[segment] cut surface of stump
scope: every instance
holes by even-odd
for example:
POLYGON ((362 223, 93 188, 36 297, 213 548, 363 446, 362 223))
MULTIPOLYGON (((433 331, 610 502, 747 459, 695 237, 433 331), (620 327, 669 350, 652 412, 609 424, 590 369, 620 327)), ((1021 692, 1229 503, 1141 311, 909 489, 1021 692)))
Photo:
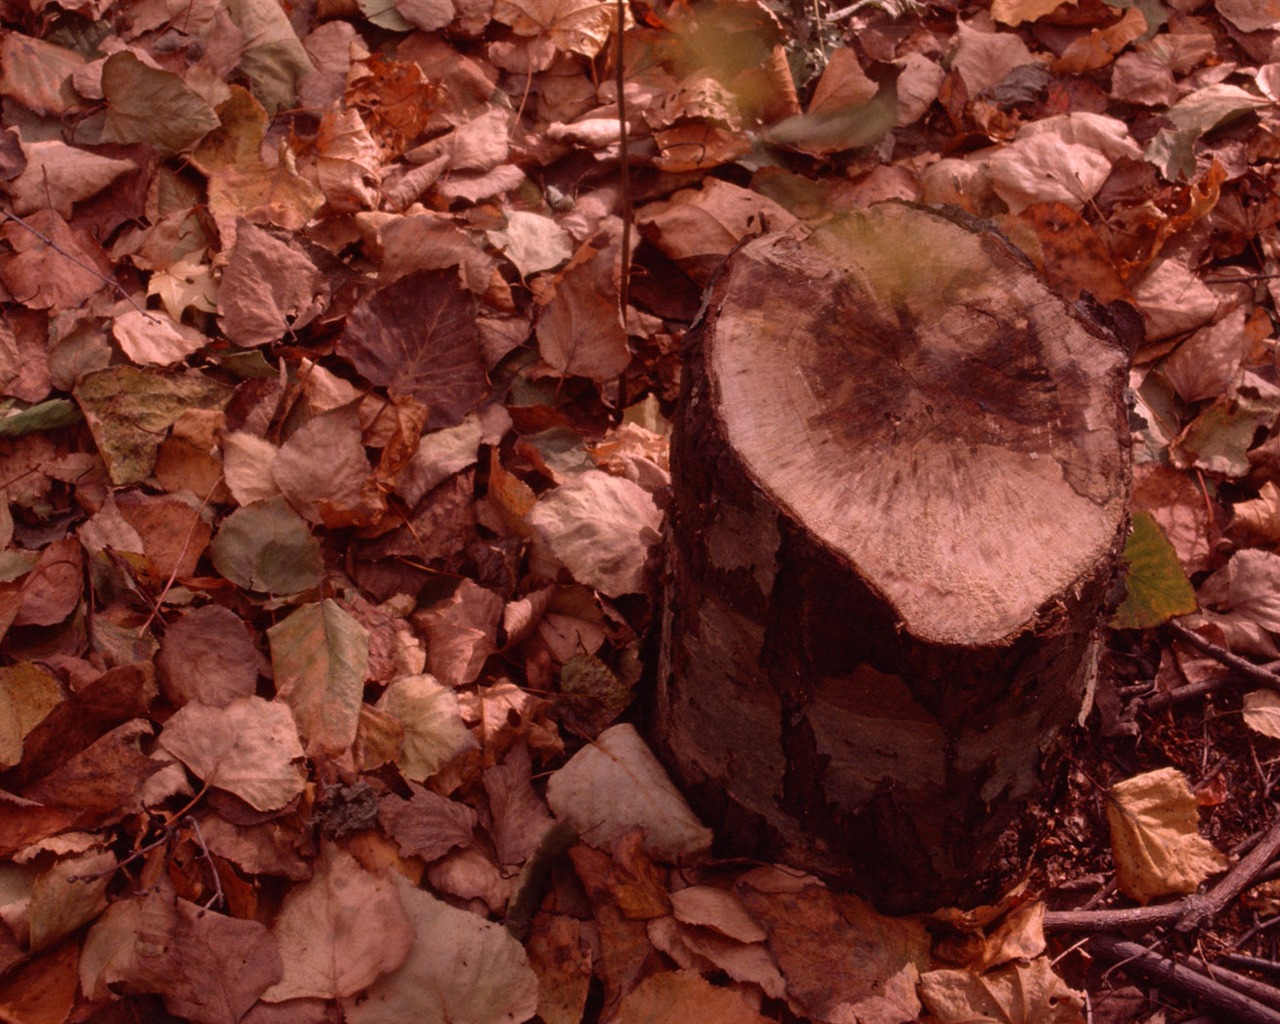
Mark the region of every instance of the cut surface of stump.
POLYGON ((1043 783, 1043 761, 1061 730, 1080 713, 1096 659, 1097 623, 1126 529, 1130 465, 1124 388, 1128 359, 1105 310, 1061 301, 1007 242, 956 217, 892 202, 834 220, 801 241, 789 234, 759 237, 737 250, 711 287, 702 319, 690 336, 673 457, 674 490, 668 616, 657 720, 658 738, 674 770, 738 851, 785 858, 839 878, 892 908, 977 893, 1008 851, 1009 825, 1043 783))

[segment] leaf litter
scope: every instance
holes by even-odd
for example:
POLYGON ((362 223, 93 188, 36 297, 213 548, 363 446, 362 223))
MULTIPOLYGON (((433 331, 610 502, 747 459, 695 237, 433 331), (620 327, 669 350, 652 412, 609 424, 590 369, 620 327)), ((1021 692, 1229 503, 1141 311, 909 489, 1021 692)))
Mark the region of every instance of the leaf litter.
MULTIPOLYGON (((7 657, 0 671, 0 1016, 58 1022, 158 1006, 191 1021, 321 1021, 449 1021, 708 1020, 1081 1020, 1088 964, 1047 959, 1045 903, 1021 894, 990 908, 898 922, 795 872, 707 861, 710 839, 625 715, 646 669, 679 341, 717 264, 741 239, 762 230, 803 230, 876 198, 949 203, 997 223, 1065 298, 1132 302, 1143 326, 1134 365, 1135 527, 1096 700, 1105 748, 1080 748, 1033 885, 1059 907, 1085 870, 1115 871, 1122 893, 1140 902, 1192 891, 1230 862, 1224 853, 1265 823, 1280 699, 1275 605, 1280 384, 1275 369, 1278 10, 1242 0, 1059 4, 1051 0, 840 5, 769 0, 638 0, 623 4, 627 151, 621 151, 612 0, 406 0, 285 8, 269 0, 120 5, 105 1, 62 8, 16 5, 0 25, 2 300, 0 335, 0 622, 7 657), (520 900, 524 943, 500 926, 520 900), (1144 631, 1177 621, 1172 645, 1144 631), (1136 671, 1156 696, 1125 690, 1136 671)), ((1244 940, 1248 900, 1201 939, 1210 950, 1244 940)))

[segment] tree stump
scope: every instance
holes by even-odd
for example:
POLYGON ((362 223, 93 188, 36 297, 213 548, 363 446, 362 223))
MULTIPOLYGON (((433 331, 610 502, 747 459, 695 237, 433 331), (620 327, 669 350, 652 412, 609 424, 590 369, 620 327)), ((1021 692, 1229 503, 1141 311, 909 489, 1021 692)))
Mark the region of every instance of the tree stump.
POLYGON ((1017 864, 1030 824, 1017 819, 1048 778, 1047 764, 1061 730, 1083 714, 1096 670, 1100 619, 1127 529, 1130 459, 1125 387, 1129 353, 1109 312, 1086 299, 1069 307, 1004 239, 957 216, 903 203, 886 203, 827 224, 803 240, 779 234, 760 236, 736 250, 713 282, 686 349, 683 390, 673 446, 674 505, 668 556, 668 600, 655 722, 657 745, 729 852, 784 860, 862 892, 888 910, 916 909, 981 898, 1017 864))

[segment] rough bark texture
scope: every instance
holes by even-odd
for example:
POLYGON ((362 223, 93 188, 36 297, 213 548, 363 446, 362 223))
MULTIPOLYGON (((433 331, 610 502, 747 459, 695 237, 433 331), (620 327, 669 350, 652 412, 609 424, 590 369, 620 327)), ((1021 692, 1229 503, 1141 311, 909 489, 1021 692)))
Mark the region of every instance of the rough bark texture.
POLYGON ((667 617, 656 720, 659 748, 729 848, 740 854, 784 858, 865 893, 885 908, 908 909, 978 898, 1002 871, 1021 812, 1045 782, 1045 763, 1061 730, 1081 713, 1096 667, 1098 619, 1124 539, 1130 467, 1124 388, 1128 359, 1105 310, 1057 299, 1008 243, 953 216, 893 202, 830 223, 802 241, 781 234, 757 238, 736 252, 714 282, 686 351, 684 391, 673 450, 674 487, 667 617))

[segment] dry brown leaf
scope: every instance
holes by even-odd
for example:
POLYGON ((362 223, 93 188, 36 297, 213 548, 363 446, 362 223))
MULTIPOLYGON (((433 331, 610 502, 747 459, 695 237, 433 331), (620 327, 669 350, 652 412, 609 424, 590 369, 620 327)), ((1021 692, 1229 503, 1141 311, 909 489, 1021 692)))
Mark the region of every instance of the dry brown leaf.
POLYGON ((169 1012, 199 1024, 237 1024, 266 988, 281 977, 281 958, 275 940, 261 923, 222 916, 168 893, 155 893, 114 903, 88 932, 80 962, 80 985, 87 997, 96 1001, 109 1001, 115 992, 154 993, 161 995, 169 1012))
POLYGON ((708 928, 724 936, 742 943, 760 942, 766 939, 768 933, 747 912, 740 898, 730 891, 698 884, 676 891, 670 895, 673 916, 682 923, 708 928))
POLYGON ((868 1024, 896 1024, 917 1018, 921 1008, 915 991, 922 967, 927 964, 928 938, 918 921, 883 917, 857 897, 813 885, 796 892, 766 893, 744 884, 737 889, 747 909, 769 931, 768 945, 787 983, 788 1001, 800 1014, 839 1024, 856 1020, 868 1024), (834 960, 826 953, 836 947, 846 954, 834 960))
POLYGON ((424 633, 427 641, 427 670, 441 682, 455 688, 475 681, 489 656, 496 652, 497 628, 502 618, 503 600, 496 594, 468 579, 463 581, 449 597, 412 617, 413 624, 424 633))
POLYGON ((1063 0, 993 0, 991 7, 991 16, 994 20, 1010 26, 1015 26, 1025 21, 1034 21, 1052 12, 1062 5, 1063 0))
POLYGON ((232 611, 220 605, 208 605, 189 612, 168 626, 156 662, 158 681, 167 700, 177 709, 192 700, 211 706, 224 707, 237 698, 254 696, 261 660, 244 621, 232 611))
POLYGON ((1242 549, 1234 553, 1228 563, 1202 584, 1199 593, 1202 603, 1223 611, 1233 611, 1243 615, 1273 633, 1280 633, 1280 555, 1257 549, 1242 549))
POLYGON ((921 997, 930 1013, 941 1024, 967 1024, 974 1021, 1000 1021, 1009 1024, 1083 1024, 1084 995, 1071 989, 1053 970, 1047 958, 1040 958, 1028 964, 1017 964, 981 975, 966 971, 941 970, 926 972, 921 979, 921 997))
POLYGON ((555 821, 545 803, 532 787, 532 764, 527 744, 517 743, 502 762, 484 770, 483 781, 493 819, 492 830, 495 849, 501 864, 510 867, 522 864, 531 856, 555 821))
POLYGON ((1143 904, 1163 894, 1194 892, 1206 878, 1227 868, 1228 859, 1198 833, 1197 802, 1184 777, 1175 768, 1164 768, 1127 779, 1111 787, 1107 810, 1118 885, 1125 894, 1143 904))
POLYGON ((475 811, 463 804, 431 792, 410 782, 411 799, 405 800, 393 794, 387 794, 380 799, 378 809, 379 822, 399 847, 403 855, 419 857, 426 861, 437 860, 456 847, 465 847, 471 844, 477 817, 475 811))
POLYGON ((612 597, 645 591, 645 568, 651 547, 657 542, 662 517, 650 494, 634 483, 595 470, 577 475, 543 497, 527 515, 528 522, 578 582, 591 586, 612 597))
POLYGON ((401 1024, 410 1020, 420 1024, 516 1024, 532 1017, 538 1006, 538 982, 530 967, 523 947, 500 925, 449 905, 419 889, 397 874, 392 879, 411 926, 412 944, 402 966, 373 984, 362 996, 344 1004, 345 1019, 352 1024, 401 1024))
POLYGON ((362 299, 349 315, 337 348, 370 382, 418 399, 432 409, 426 429, 456 425, 487 393, 488 385, 476 328, 474 304, 454 273, 445 271, 416 271, 362 299))
POLYGON ((656 858, 669 861, 695 859, 708 851, 712 836, 696 817, 633 725, 620 724, 603 731, 592 745, 586 746, 550 777, 547 789, 547 802, 560 820, 570 823, 588 843, 599 846, 611 844, 618 836, 634 827, 644 828, 646 849, 656 858))
POLYGON ((1274 739, 1280 739, 1280 694, 1273 690, 1258 690, 1246 694, 1243 699, 1243 717, 1246 724, 1256 732, 1274 739))
POLYGON ((527 945, 530 965, 538 979, 538 1014, 546 1024, 580 1024, 592 976, 592 959, 590 945, 583 931, 583 923, 575 918, 560 914, 539 914, 534 919, 533 930, 527 945))
POLYGON ((261 995, 265 1001, 277 1003, 290 999, 310 997, 332 999, 353 996, 404 963, 414 942, 414 929, 391 878, 374 875, 362 868, 355 858, 330 842, 323 843, 312 879, 288 892, 271 932, 283 955, 283 975, 261 995))
POLYGON ((282 808, 301 792, 304 784, 301 766, 296 763, 304 754, 291 711, 286 705, 251 696, 236 698, 221 708, 190 702, 166 721, 160 745, 206 783, 234 793, 251 806, 264 811, 282 808))
POLYGON ((668 972, 650 975, 622 1000, 615 1018, 619 1024, 682 1024, 695 1020, 702 1024, 766 1024, 768 1019, 756 1012, 736 993, 728 989, 714 987, 698 973, 690 971, 668 972))
POLYGON ((476 740, 463 724, 454 692, 430 675, 423 674, 402 677, 392 682, 377 703, 377 708, 394 716, 403 725, 405 732, 404 744, 396 763, 407 779, 422 783, 437 772, 458 753, 476 746, 476 740))

